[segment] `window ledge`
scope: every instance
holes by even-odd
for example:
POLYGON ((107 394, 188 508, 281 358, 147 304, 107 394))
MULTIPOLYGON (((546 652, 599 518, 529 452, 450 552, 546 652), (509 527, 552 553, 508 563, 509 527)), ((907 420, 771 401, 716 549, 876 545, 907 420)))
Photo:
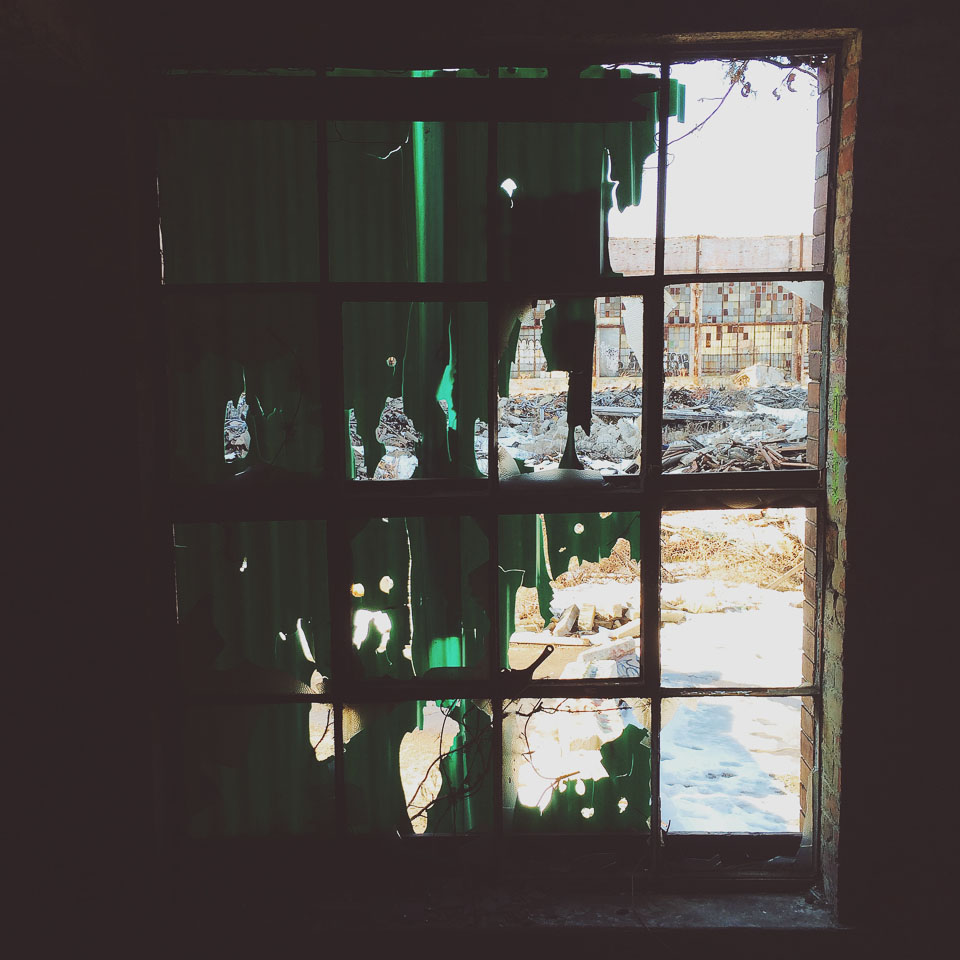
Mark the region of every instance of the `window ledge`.
MULTIPOLYGON (((433 897, 392 901, 380 914, 377 925, 381 930, 403 931, 454 928, 490 932, 566 930, 673 932, 765 931, 769 932, 838 931, 849 929, 836 921, 825 904, 809 902, 803 893, 721 893, 695 896, 669 893, 608 894, 555 896, 542 892, 503 891, 495 894, 433 897)), ((353 928, 355 919, 347 906, 330 904, 330 921, 353 928)))

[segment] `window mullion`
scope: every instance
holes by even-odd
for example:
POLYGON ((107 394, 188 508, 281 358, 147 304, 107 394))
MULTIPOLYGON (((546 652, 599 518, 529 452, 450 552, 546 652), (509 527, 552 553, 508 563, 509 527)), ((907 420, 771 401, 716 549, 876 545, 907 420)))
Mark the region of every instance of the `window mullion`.
MULTIPOLYGON (((487 219, 486 223, 487 335, 488 434, 487 449, 487 490, 491 507, 496 504, 499 482, 498 455, 498 434, 499 406, 498 383, 500 302, 498 297, 501 259, 500 238, 496 213, 498 200, 499 118, 493 114, 487 118, 486 195, 487 219)), ((493 830, 499 856, 503 834, 503 702, 493 692, 500 667, 500 645, 499 518, 495 509, 489 509, 484 519, 489 546, 488 579, 489 654, 492 719, 489 769, 493 780, 493 830)), ((499 80, 499 68, 491 65, 487 83, 499 80)))
MULTIPOLYGON (((317 147, 318 265, 322 293, 318 299, 319 342, 327 346, 328 371, 323 380, 323 420, 324 434, 323 465, 326 495, 339 500, 346 488, 346 427, 343 405, 344 390, 342 304, 330 291, 329 260, 327 121, 326 97, 320 96, 316 123, 317 147)), ((332 511, 325 523, 327 551, 327 586, 330 610, 330 658, 333 690, 335 695, 332 705, 334 717, 334 793, 336 834, 345 837, 347 830, 347 808, 345 783, 342 692, 344 676, 349 667, 347 644, 350 639, 349 564, 345 562, 350 546, 343 512, 332 511)), ((326 87, 325 70, 321 66, 317 70, 320 90, 326 87)))

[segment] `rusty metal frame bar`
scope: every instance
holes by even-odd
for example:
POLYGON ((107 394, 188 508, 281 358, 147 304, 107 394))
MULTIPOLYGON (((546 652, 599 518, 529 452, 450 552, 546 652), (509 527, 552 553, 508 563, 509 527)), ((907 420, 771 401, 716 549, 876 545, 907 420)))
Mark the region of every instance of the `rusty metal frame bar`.
POLYGON ((499 122, 554 121, 599 122, 646 119, 647 108, 634 99, 657 89, 653 81, 641 77, 606 81, 590 79, 527 81, 495 84, 493 78, 466 80, 427 78, 291 78, 279 85, 276 78, 242 77, 167 77, 154 86, 155 109, 160 116, 284 119, 313 119, 322 110, 330 119, 392 121, 428 120, 432 121, 487 122, 492 112, 499 122))
POLYGON ((721 697, 758 697, 762 698, 815 697, 819 688, 811 684, 783 687, 663 687, 652 679, 584 680, 534 680, 519 688, 505 676, 492 681, 480 678, 453 679, 445 681, 412 679, 385 682, 360 678, 329 680, 323 694, 267 694, 254 691, 228 694, 198 691, 182 695, 178 702, 197 707, 216 705, 255 705, 313 703, 335 705, 339 703, 391 703, 411 700, 480 699, 500 698, 504 703, 520 698, 608 698, 619 697, 677 699, 721 697))
POLYGON ((491 494, 487 480, 450 481, 456 488, 444 489, 444 480, 389 481, 389 487, 404 485, 404 489, 395 491, 363 482, 338 484, 325 480, 236 487, 226 484, 173 486, 167 489, 168 499, 163 512, 168 521, 180 523, 271 520, 326 519, 339 515, 383 517, 453 515, 495 516, 534 513, 562 513, 592 511, 641 511, 655 501, 666 509, 724 508, 728 509, 777 506, 818 506, 824 492, 816 469, 790 471, 755 471, 739 474, 654 475, 647 484, 644 478, 623 477, 631 483, 598 483, 585 488, 544 493, 509 490, 506 482, 491 494), (715 476, 723 482, 711 487, 707 478, 715 476), (743 478, 738 486, 728 478, 743 478))
POLYGON ((827 281, 828 275, 823 271, 754 271, 708 274, 683 273, 658 275, 654 274, 605 278, 587 283, 579 281, 572 285, 567 278, 558 276, 555 280, 514 281, 491 278, 486 281, 329 281, 250 282, 246 283, 203 282, 164 284, 161 291, 164 297, 216 295, 261 292, 312 292, 323 294, 332 289, 342 302, 418 301, 425 302, 447 301, 474 302, 493 301, 502 297, 509 299, 571 297, 594 297, 643 295, 655 284, 666 286, 690 283, 769 282, 827 281))
MULTIPOLYGON (((498 857, 502 851, 502 705, 519 695, 498 672, 498 516, 514 513, 568 512, 585 509, 635 510, 641 514, 643 550, 642 585, 644 610, 659 610, 660 512, 666 509, 767 505, 824 507, 823 459, 816 470, 769 474, 761 472, 663 476, 660 472, 663 380, 661 353, 663 290, 668 285, 756 280, 823 281, 825 297, 821 383, 827 366, 833 218, 835 203, 839 110, 834 108, 828 187, 828 230, 824 270, 664 274, 667 135, 670 63, 721 55, 808 51, 838 55, 837 40, 811 46, 809 42, 756 43, 660 47, 658 181, 655 273, 639 277, 622 277, 570 289, 564 284, 522 284, 503 281, 498 275, 497 190, 497 121, 514 119, 508 109, 491 116, 491 88, 475 81, 488 132, 487 173, 487 281, 478 283, 336 283, 329 281, 325 211, 327 192, 324 97, 319 91, 344 89, 346 99, 370 97, 354 79, 332 81, 321 74, 309 81, 311 112, 319 129, 317 170, 322 280, 315 283, 162 285, 149 291, 158 309, 176 297, 270 289, 305 289, 318 293, 319 323, 326 317, 334 343, 330 356, 343 356, 342 304, 347 301, 484 301, 491 305, 548 285, 551 296, 645 296, 643 360, 648 373, 642 422, 644 460, 639 478, 627 478, 555 497, 506 489, 497 479, 497 335, 495 311, 488 311, 488 478, 484 481, 402 481, 389 484, 390 490, 349 483, 346 476, 342 364, 333 363, 324 398, 325 478, 270 488, 172 485, 167 478, 157 486, 160 523, 321 517, 327 520, 333 676, 324 695, 186 695, 175 701, 181 707, 203 708, 234 704, 326 703, 334 706, 337 831, 346 836, 342 707, 344 703, 450 698, 488 699, 493 706, 495 821, 498 857), (474 515, 486 521, 490 546, 490 675, 487 680, 377 683, 344 674, 350 633, 347 572, 340 560, 347 549, 346 522, 349 516, 418 516, 436 513, 474 515), (332 570, 342 570, 341 584, 332 570)), ((813 684, 790 687, 663 687, 659 671, 659 617, 645 618, 641 677, 637 680, 531 681, 521 694, 548 697, 628 696, 650 698, 652 759, 650 861, 655 876, 672 877, 660 846, 660 720, 662 699, 736 696, 812 698, 818 739, 822 706, 822 630, 818 630, 818 658, 813 684)), ((429 96, 420 79, 391 92, 389 108, 410 108, 403 98, 429 96)), ((736 847, 738 834, 682 835, 689 843, 722 839, 736 847)), ((822 579, 822 524, 818 524, 818 586, 822 579)), ((554 96, 564 83, 549 79, 540 89, 554 96)), ((825 452, 825 402, 821 397, 821 450, 825 452)), ((522 111, 526 120, 539 94, 531 94, 522 111)), ((652 59, 634 50, 628 62, 652 59)), ((253 83, 242 96, 232 89, 226 99, 249 96, 253 83)), ((382 94, 384 80, 366 85, 382 94)), ((473 119, 459 109, 449 119, 473 119)), ((512 836, 511 843, 522 844, 525 838, 512 836)), ((577 80, 575 90, 592 82, 577 80)), ((417 842, 444 842, 441 837, 417 842)))
MULTIPOLYGON (((588 35, 531 55, 529 41, 521 37, 513 44, 500 38, 492 50, 490 42, 475 40, 473 36, 448 37, 441 51, 429 34, 422 48, 415 42, 406 41, 399 56, 395 42, 379 48, 373 38, 363 37, 363 56, 344 51, 342 43, 326 44, 325 37, 310 36, 302 52, 291 48, 287 38, 280 47, 269 49, 269 38, 258 38, 257 52, 247 58, 240 53, 210 57, 207 52, 196 57, 186 53, 148 60, 148 67, 156 74, 170 69, 199 70, 237 69, 244 60, 246 69, 266 69, 281 63, 302 63, 306 69, 320 56, 327 66, 390 70, 429 69, 452 69, 471 64, 486 64, 497 58, 499 65, 522 62, 544 67, 583 66, 599 62, 615 64, 682 62, 695 59, 746 57, 751 53, 773 56, 835 53, 843 40, 856 32, 847 28, 820 28, 777 31, 716 31, 701 39, 690 39, 688 35, 655 35, 620 31, 615 39, 605 32, 597 37, 588 35)), ((459 81, 479 83, 488 77, 459 81)), ((380 82, 408 79, 385 77, 380 82)), ((314 79, 290 77, 289 82, 314 79)))

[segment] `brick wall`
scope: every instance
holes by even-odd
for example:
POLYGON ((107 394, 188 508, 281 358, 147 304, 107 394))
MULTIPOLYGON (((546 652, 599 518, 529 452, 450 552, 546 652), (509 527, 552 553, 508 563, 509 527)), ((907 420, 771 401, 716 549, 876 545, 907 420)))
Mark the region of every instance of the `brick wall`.
MULTIPOLYGON (((847 42, 836 62, 819 69, 818 121, 813 252, 814 269, 822 268, 831 256, 834 282, 826 364, 814 347, 821 334, 819 310, 814 308, 811 315, 808 461, 820 463, 821 451, 826 469, 827 502, 824 531, 818 531, 816 510, 808 510, 806 538, 803 679, 811 682, 817 669, 818 632, 823 689, 819 764, 821 789, 820 846, 825 894, 835 903, 840 865, 840 806, 842 714, 842 653, 846 598, 846 354, 850 268, 850 221, 853 185, 852 162, 854 147, 860 55, 860 38, 847 42), (829 250, 828 235, 831 213, 828 201, 829 146, 832 136, 838 137, 836 199, 833 214, 833 248, 829 250), (823 592, 819 599, 816 590, 816 551, 819 536, 823 542, 823 592)), ((804 817, 811 808, 805 785, 816 757, 813 714, 806 706, 802 722, 801 803, 804 817)))

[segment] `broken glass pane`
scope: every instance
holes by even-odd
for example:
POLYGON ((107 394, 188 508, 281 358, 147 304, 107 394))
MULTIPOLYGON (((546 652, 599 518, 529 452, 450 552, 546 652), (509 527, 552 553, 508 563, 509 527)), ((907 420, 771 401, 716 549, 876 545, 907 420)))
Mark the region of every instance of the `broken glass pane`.
POLYGON ((554 649, 536 669, 532 678, 593 679, 637 678, 641 676, 641 640, 640 525, 638 513, 586 513, 555 515, 513 515, 500 517, 500 634, 505 645, 500 654, 512 670, 528 669, 548 645, 554 649))
POLYGON ((755 60, 707 60, 696 63, 671 65, 671 75, 686 87, 687 118, 685 124, 670 123, 668 151, 665 268, 668 273, 812 269, 815 164, 817 152, 817 83, 815 67, 778 66, 755 60))
POLYGON ((470 281, 486 279, 486 125, 477 123, 401 122, 341 121, 327 123, 330 278, 338 281, 470 281))
MULTIPOLYGON (((499 212, 503 260, 499 266, 504 278, 546 282, 559 279, 595 280, 601 276, 653 274, 657 186, 657 92, 645 92, 632 97, 631 107, 643 115, 631 120, 600 123, 504 123, 499 126, 498 180, 502 188, 499 212)), ((652 76, 645 68, 609 70, 596 65, 581 72, 581 77, 652 76)), ((671 81, 670 116, 684 117, 683 86, 671 81)))
POLYGON ((683 473, 804 470, 815 462, 818 425, 820 335, 823 298, 822 282, 751 281, 676 285, 665 289, 664 349, 663 468, 666 473, 683 473))
POLYGON ((638 699, 540 699, 526 698, 506 704, 503 727, 504 747, 504 829, 515 832, 574 833, 649 832, 651 785, 650 772, 650 701, 638 699))
POLYGON ((316 302, 313 295, 282 291, 227 294, 170 294, 163 307, 169 332, 171 475, 175 481, 221 482, 237 475, 277 479, 293 474, 318 476, 322 468, 321 355, 316 302))
POLYGON ((377 518, 359 522, 351 534, 351 600, 354 668, 361 676, 398 678, 485 675, 488 667, 487 639, 490 629, 488 614, 489 541, 476 521, 469 517, 441 517, 377 518))
POLYGON ((802 683, 804 544, 804 508, 749 510, 705 510, 664 513, 662 517, 661 645, 662 682, 666 687, 737 686, 790 686, 802 683))
POLYGON ((318 249, 317 132, 314 120, 291 121, 180 118, 160 121, 158 183, 164 283, 206 282, 315 281, 321 279, 318 249))
MULTIPOLYGON (((540 282, 581 280, 590 281, 617 274, 608 255, 609 215, 612 208, 620 212, 640 202, 645 160, 655 152, 655 94, 642 95, 649 101, 646 119, 633 122, 605 123, 504 123, 499 126, 498 178, 502 188, 498 214, 502 236, 502 261, 500 268, 504 278, 540 282)), ((577 303, 571 300, 569 308, 561 306, 561 312, 577 310, 577 303)))
POLYGON ((353 833, 395 835, 428 834, 462 834, 492 829, 493 779, 490 775, 492 712, 489 701, 445 700, 347 706, 344 715, 344 762, 349 830, 353 833))
POLYGON ((809 715, 812 705, 809 698, 723 697, 664 699, 662 707, 661 760, 661 809, 663 823, 670 833, 784 833, 800 831, 801 763, 801 725, 804 709, 809 715))
POLYGON ((606 475, 637 473, 639 469, 641 448, 643 299, 639 296, 601 297, 591 301, 591 323, 567 324, 554 302, 539 300, 514 311, 500 364, 500 388, 503 393, 499 402, 499 459, 501 479, 557 468, 584 469, 606 475), (581 354, 586 357, 588 366, 580 371, 574 368, 581 354), (508 369, 506 357, 514 358, 508 369))
POLYGON ((323 681, 330 673, 327 565, 325 526, 321 521, 178 524, 175 529, 175 549, 179 645, 183 685, 189 692, 285 694, 323 692, 323 681))
POLYGON ((486 474, 487 364, 486 306, 478 303, 380 303, 344 303, 344 384, 350 439, 347 461, 348 475, 359 479, 404 479, 428 477, 481 477, 486 474))
POLYGON ((325 734, 311 723, 311 704, 300 704, 202 707, 187 710, 184 719, 184 794, 187 834, 196 838, 332 833, 334 826, 334 790, 333 759, 318 763, 314 756, 334 740, 332 723, 325 734))

